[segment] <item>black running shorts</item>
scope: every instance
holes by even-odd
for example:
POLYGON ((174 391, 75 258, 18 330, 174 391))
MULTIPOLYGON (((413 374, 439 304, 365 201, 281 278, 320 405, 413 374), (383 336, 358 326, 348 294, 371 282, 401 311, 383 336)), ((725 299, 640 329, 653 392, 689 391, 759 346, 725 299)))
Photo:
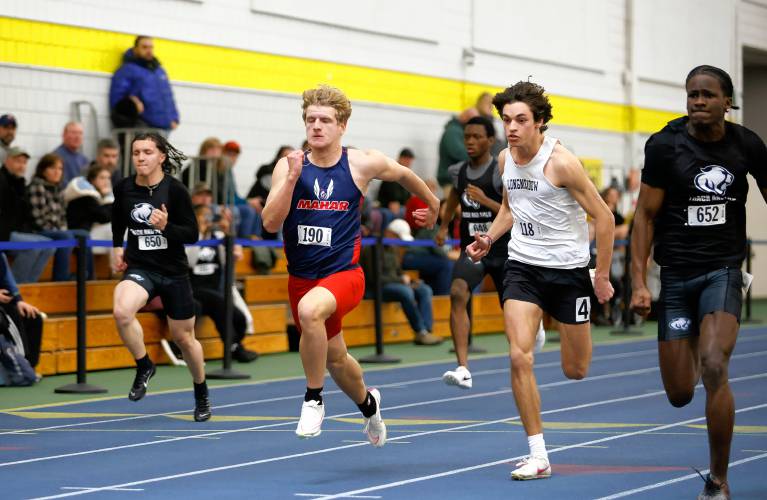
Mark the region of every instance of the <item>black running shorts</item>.
POLYGON ((590 322, 591 300, 593 288, 587 267, 571 269, 556 269, 531 265, 512 260, 508 260, 505 265, 505 270, 503 300, 518 300, 536 304, 558 321, 567 324, 581 324, 590 322))
POLYGON ((661 267, 661 289, 658 305, 658 341, 688 338, 699 335, 699 327, 705 315, 717 311, 723 311, 733 314, 739 323, 743 297, 742 290, 743 280, 741 270, 736 268, 724 268, 696 275, 670 267, 661 267))
POLYGON ((185 320, 195 316, 195 303, 193 297, 190 280, 188 276, 167 277, 154 272, 135 268, 128 268, 124 274, 122 280, 129 280, 136 283, 146 290, 149 295, 148 302, 156 296, 160 296, 163 304, 163 308, 168 317, 175 320, 185 320))
POLYGON ((472 292, 482 281, 487 274, 490 275, 495 285, 501 303, 503 302, 504 278, 504 267, 507 259, 503 257, 485 257, 476 263, 471 260, 465 252, 461 252, 460 256, 454 265, 453 269, 452 280, 460 279, 465 281, 468 285, 469 291, 472 292))

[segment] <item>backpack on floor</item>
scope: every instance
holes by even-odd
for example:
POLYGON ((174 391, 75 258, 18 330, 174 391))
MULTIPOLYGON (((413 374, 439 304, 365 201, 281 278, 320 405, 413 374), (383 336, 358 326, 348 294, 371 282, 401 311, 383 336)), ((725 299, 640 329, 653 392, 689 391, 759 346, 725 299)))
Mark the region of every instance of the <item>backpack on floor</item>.
POLYGON ((10 316, 0 309, 0 385, 5 386, 28 386, 36 383, 36 374, 33 368, 25 357, 23 343, 20 332, 10 316))

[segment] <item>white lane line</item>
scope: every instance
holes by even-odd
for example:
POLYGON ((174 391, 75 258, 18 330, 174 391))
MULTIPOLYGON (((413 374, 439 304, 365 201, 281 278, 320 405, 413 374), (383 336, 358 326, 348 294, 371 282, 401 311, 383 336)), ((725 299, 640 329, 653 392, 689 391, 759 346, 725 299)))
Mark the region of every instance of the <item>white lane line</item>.
MULTIPOLYGON (((188 413, 190 409, 185 409, 171 412, 140 415, 101 420, 88 421, 29 429, 10 430, 0 433, 0 435, 32 433, 36 431, 44 431, 101 424, 136 420, 188 413)), ((215 410, 290 400, 295 400, 303 395, 289 395, 227 404, 213 406, 213 410, 215 410)), ((595 356, 591 361, 606 361, 640 356, 656 352, 656 349, 650 349, 625 353, 619 353, 599 356, 595 356)), ((390 388, 441 381, 441 376, 377 385, 378 388, 390 388)), ((508 368, 473 372, 475 377, 480 376, 508 372, 508 368)), ((536 368, 558 367, 562 364, 558 361, 539 364, 536 368)), ((341 394, 340 390, 324 391, 324 395, 341 394)), ((767 350, 761 352, 767 354, 767 350)), ((6 411, 0 411, 1 415, 6 411)))
MULTIPOLYGON (((299 493, 295 493, 294 496, 305 497, 310 497, 320 499, 320 500, 325 498, 330 495, 325 494, 321 494, 299 493)), ((379 499, 383 497, 379 496, 348 496, 347 498, 371 499, 379 499)))
MULTIPOLYGON (((691 479, 699 478, 700 476, 696 473, 690 474, 665 481, 660 482, 629 490, 622 491, 608 496, 598 498, 597 500, 610 500, 624 497, 662 487, 691 479)), ((735 461, 728 463, 729 467, 733 467, 756 460, 767 458, 767 452, 759 455, 754 456, 735 461)), ((710 469, 705 469, 700 472, 704 475, 708 473, 710 469)), ((328 499, 332 497, 324 497, 328 499)))
MULTIPOLYGON (((107 491, 144 491, 144 489, 142 488, 113 488, 109 490, 107 491)), ((68 487, 64 486, 66 487, 61 487, 62 490, 81 490, 88 491, 94 489, 91 487, 68 487)))
MULTIPOLYGON (((10 466, 92 454, 180 441, 257 430, 294 425, 296 420, 292 420, 271 424, 267 424, 243 428, 205 433, 192 436, 182 436, 165 439, 135 443, 69 453, 40 457, 0 463, 0 468, 10 466)), ((404 404, 385 408, 387 412, 405 408, 418 407, 433 404, 439 404, 487 397, 510 393, 510 388, 500 390, 466 395, 404 404)), ((631 376, 657 371, 657 367, 648 368, 595 376, 580 381, 572 380, 566 380, 539 385, 539 388, 546 388, 613 378, 631 376)), ((358 415, 357 411, 329 416, 325 418, 338 418, 358 415)))
MULTIPOLYGON (((263 459, 247 462, 181 473, 103 487, 107 489, 113 487, 128 487, 228 470, 321 454, 367 445, 368 444, 352 444, 293 454, 263 459)), ((542 411, 541 415, 552 414, 634 400, 638 400, 665 394, 665 390, 652 393, 646 393, 590 403, 550 410, 542 411)), ((585 445, 591 445, 635 435, 640 435, 650 432, 654 429, 661 430, 706 419, 702 417, 625 434, 588 441, 549 451, 553 453, 585 445)), ((388 439, 390 441, 396 441, 457 430, 472 428, 517 420, 519 416, 479 423, 464 425, 446 429, 420 432, 388 439)), ((490 466, 521 458, 521 456, 459 470, 455 472, 438 474, 433 477, 439 477, 490 466)), ((79 495, 90 492, 78 492, 37 498, 33 500, 45 500, 79 495)), ((767 377, 767 373, 730 379, 730 383, 767 377)), ((767 404, 749 408, 752 409, 767 407, 767 404)), ((366 491, 348 492, 352 494, 365 493, 366 491)), ((742 409, 738 412, 747 411, 750 409, 742 409)), ((699 384, 695 390, 702 388, 699 384)))
MULTIPOLYGON (((340 498, 346 498, 350 495, 354 495, 391 488, 424 481, 453 475, 498 465, 523 458, 523 455, 477 465, 408 479, 340 493, 333 495, 324 497, 323 500, 330 500, 340 498)), ((621 439, 638 435, 650 433, 656 430, 661 430, 704 420, 706 416, 664 425, 653 428, 636 431, 621 435, 608 437, 581 443, 565 446, 547 452, 551 454, 587 445, 591 445, 621 439)), ((744 412, 767 408, 767 403, 737 410, 736 413, 744 412)), ((698 477, 696 473, 677 480, 683 480, 692 477, 698 477)), ((752 457, 744 461, 749 461, 757 459, 759 457, 752 457)), ((618 498, 616 497, 605 497, 608 498, 618 498)))

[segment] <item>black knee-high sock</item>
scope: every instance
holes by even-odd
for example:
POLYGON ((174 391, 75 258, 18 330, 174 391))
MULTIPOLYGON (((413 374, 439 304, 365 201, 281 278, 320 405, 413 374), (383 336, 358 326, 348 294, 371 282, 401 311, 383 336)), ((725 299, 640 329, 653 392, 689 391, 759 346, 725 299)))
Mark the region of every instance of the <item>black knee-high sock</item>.
POLYGON ((139 370, 146 372, 152 370, 153 363, 147 353, 143 358, 136 360, 136 364, 139 370))
POLYGON ((367 392, 366 399, 361 403, 357 405, 364 417, 369 418, 375 414, 377 410, 377 405, 376 401, 372 396, 370 392, 367 392))
POLYGON ((208 396, 208 389, 206 381, 199 383, 194 383, 194 387, 195 399, 201 399, 208 396))
POLYGON ((305 402, 312 401, 312 400, 317 401, 321 404, 323 403, 323 399, 321 393, 324 387, 315 388, 311 388, 307 387, 304 399, 305 402))

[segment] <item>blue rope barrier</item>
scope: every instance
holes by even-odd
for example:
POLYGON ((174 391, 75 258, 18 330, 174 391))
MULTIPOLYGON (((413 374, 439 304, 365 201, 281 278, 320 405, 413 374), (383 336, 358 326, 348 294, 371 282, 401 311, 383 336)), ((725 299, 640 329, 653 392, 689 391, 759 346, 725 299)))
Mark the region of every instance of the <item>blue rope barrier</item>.
POLYGON ((77 241, 73 239, 67 240, 55 240, 45 241, 23 242, 14 242, 8 241, 0 242, 0 250, 20 250, 60 248, 74 247, 77 246, 77 241))

